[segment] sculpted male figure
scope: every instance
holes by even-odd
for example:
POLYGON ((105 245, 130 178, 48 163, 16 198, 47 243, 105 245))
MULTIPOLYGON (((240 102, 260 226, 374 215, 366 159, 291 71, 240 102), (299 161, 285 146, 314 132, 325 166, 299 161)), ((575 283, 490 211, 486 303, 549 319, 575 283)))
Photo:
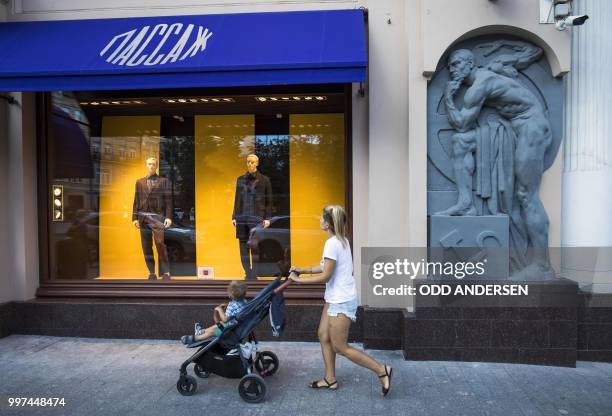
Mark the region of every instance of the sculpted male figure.
POLYGON ((472 199, 472 176, 474 169, 473 153, 476 149, 476 121, 484 105, 496 109, 499 115, 508 121, 516 137, 516 146, 514 154, 515 196, 520 204, 534 256, 528 274, 535 272, 542 277, 549 277, 552 272, 548 258, 548 218, 539 196, 539 189, 544 169, 544 155, 552 141, 551 127, 539 100, 518 79, 518 69, 526 68, 541 56, 542 50, 522 42, 498 41, 480 46, 488 49, 485 57, 506 45, 512 49, 512 53, 499 55, 490 62, 487 68, 476 67, 473 53, 466 49, 455 50, 449 57, 448 66, 451 78, 446 87, 444 99, 450 124, 458 132, 453 135, 453 167, 459 196, 456 204, 437 215, 477 215, 472 199), (454 102, 455 94, 462 84, 467 84, 463 108, 458 109, 454 102))

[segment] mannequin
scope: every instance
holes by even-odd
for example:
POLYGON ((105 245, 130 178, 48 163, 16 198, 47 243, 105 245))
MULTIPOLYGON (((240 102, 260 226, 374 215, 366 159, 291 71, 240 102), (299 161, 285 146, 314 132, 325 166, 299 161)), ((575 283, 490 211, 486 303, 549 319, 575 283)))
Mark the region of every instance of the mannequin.
POLYGON ((160 177, 157 173, 158 161, 155 157, 151 157, 146 160, 147 176, 136 181, 132 220, 134 226, 140 230, 141 241, 143 253, 149 273, 148 280, 157 280, 155 262, 152 247, 152 240, 157 249, 161 272, 163 280, 170 280, 171 277, 166 246, 164 240, 164 230, 172 225, 171 217, 173 212, 170 183, 168 179, 160 177))
POLYGON ((243 268, 245 272, 245 280, 257 280, 259 254, 256 247, 248 247, 247 243, 252 229, 261 223, 264 228, 269 228, 272 202, 272 190, 269 178, 258 171, 259 159, 257 155, 251 154, 246 157, 247 172, 237 178, 234 206, 232 217, 232 223, 236 230, 236 237, 239 241, 240 255, 243 268), (251 256, 252 264, 248 261, 251 256))

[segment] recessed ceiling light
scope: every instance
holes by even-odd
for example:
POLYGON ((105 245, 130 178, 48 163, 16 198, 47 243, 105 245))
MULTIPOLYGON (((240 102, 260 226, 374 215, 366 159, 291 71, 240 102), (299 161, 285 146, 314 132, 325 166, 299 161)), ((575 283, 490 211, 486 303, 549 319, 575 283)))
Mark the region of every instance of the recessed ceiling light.
POLYGON ((211 100, 214 102, 219 102, 219 99, 217 98, 212 98, 211 100))
POLYGON ((320 100, 325 100, 325 97, 321 96, 317 96, 316 99, 317 100, 322 101, 320 100))
POLYGON ((189 99, 190 102, 195 103, 199 101, 196 99, 189 99))
POLYGON ((111 104, 107 101, 101 101, 101 104, 106 105, 111 104))
POLYGON ((178 99, 178 102, 182 103, 186 103, 187 101, 184 99, 178 99))
POLYGON ((223 101, 230 102, 231 102, 234 100, 230 98, 223 98, 223 101))
POLYGON ((118 101, 112 101, 111 103, 116 105, 121 103, 118 101))
POLYGON ((91 102, 91 105, 99 105, 99 103, 97 102, 91 102))
POLYGON ((171 103, 175 103, 176 101, 172 99, 167 99, 166 102, 171 103))
POLYGON ((304 97, 305 100, 312 100, 312 97, 308 96, 304 97))

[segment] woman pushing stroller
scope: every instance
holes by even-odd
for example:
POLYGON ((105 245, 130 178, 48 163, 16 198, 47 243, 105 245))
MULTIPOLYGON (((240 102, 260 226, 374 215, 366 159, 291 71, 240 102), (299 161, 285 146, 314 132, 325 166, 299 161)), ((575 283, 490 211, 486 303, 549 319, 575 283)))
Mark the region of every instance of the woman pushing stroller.
POLYGON ((325 369, 325 375, 322 379, 314 381, 310 384, 310 388, 334 390, 338 388, 335 371, 335 362, 336 354, 342 355, 355 363, 372 371, 379 377, 382 388, 382 393, 385 397, 389 391, 393 369, 389 366, 379 363, 363 351, 348 345, 347 341, 350 324, 356 320, 356 313, 358 304, 353 273, 353 263, 351 251, 347 235, 347 216, 345 211, 340 205, 328 205, 323 210, 320 220, 320 228, 327 233, 328 238, 325 244, 320 264, 305 268, 292 267, 289 278, 298 283, 326 283, 325 302, 318 330, 318 335, 321 347, 325 369), (307 277, 298 277, 304 274, 316 274, 319 276, 307 277))

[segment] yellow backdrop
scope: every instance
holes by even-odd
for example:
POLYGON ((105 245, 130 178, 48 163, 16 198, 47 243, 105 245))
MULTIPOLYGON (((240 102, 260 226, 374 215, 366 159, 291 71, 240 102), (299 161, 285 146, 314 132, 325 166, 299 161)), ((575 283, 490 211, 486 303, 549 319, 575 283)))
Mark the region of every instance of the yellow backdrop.
POLYGON ((100 152, 100 186, 99 251, 100 278, 129 278, 148 278, 148 273, 141 247, 139 231, 132 225, 132 209, 136 179, 146 176, 145 160, 149 157, 159 157, 159 144, 160 116, 113 116, 103 118, 100 152), (136 158, 129 159, 129 149, 136 149, 136 158))
POLYGON ((235 279, 245 276, 241 265, 238 242, 232 222, 232 215, 235 192, 236 179, 246 172, 246 156, 254 151, 255 140, 254 131, 254 115, 204 115, 195 117, 195 178, 196 225, 197 241, 196 252, 197 266, 213 267, 215 279, 235 279))
POLYGON ((290 116, 290 192, 291 256, 292 264, 302 267, 306 267, 319 263, 327 234, 320 230, 319 219, 324 206, 330 204, 345 205, 344 114, 297 114, 290 116))

